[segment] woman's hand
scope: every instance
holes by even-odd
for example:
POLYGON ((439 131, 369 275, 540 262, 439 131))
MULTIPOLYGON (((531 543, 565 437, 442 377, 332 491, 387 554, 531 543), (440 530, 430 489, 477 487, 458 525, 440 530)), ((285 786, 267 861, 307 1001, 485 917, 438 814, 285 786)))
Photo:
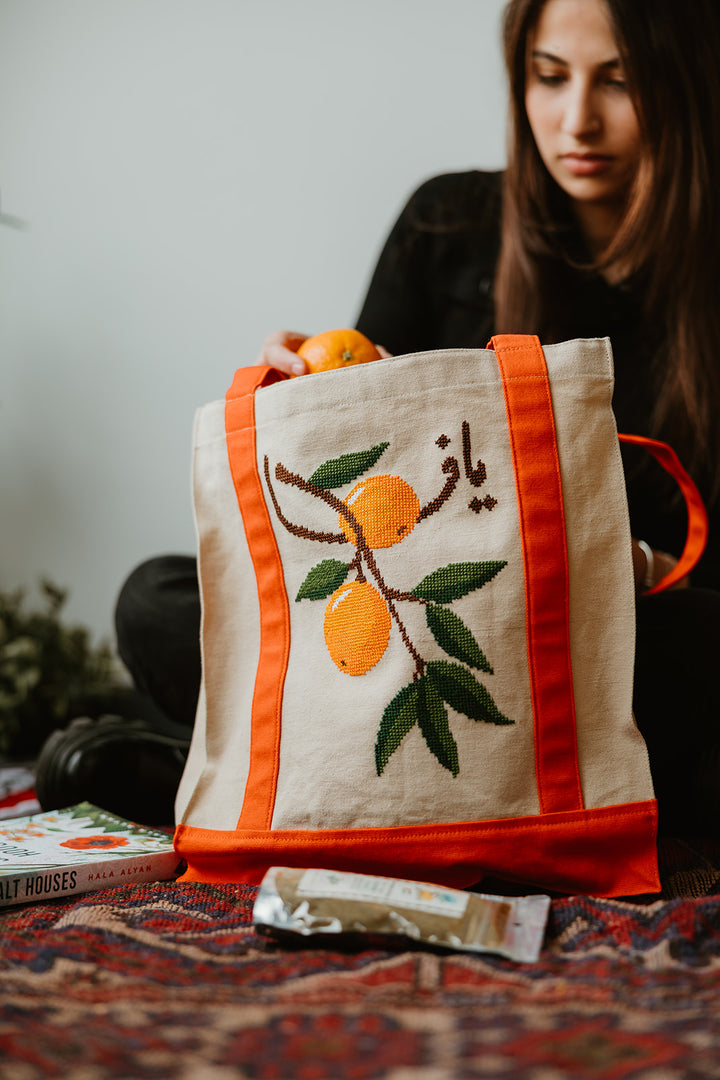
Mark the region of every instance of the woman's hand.
MULTIPOLYGON (((305 362, 296 352, 308 336, 297 332, 281 330, 269 334, 264 341, 256 362, 260 366, 271 366, 291 376, 306 374, 307 370, 305 362)), ((391 354, 381 346, 375 345, 382 358, 388 358, 391 354)))
POLYGON ((289 375, 301 375, 307 372, 305 361, 297 355, 297 350, 308 336, 297 332, 281 330, 269 334, 264 341, 257 359, 256 363, 262 366, 269 365, 289 375))

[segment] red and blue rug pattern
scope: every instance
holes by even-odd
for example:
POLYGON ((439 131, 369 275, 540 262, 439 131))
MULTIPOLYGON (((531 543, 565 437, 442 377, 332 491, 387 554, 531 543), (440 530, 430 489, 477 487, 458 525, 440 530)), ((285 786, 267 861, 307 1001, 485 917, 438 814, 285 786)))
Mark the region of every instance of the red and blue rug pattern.
POLYGON ((254 932, 250 920, 255 891, 247 887, 162 883, 125 887, 0 911, 0 1076, 5 1080, 76 1077, 80 1080, 232 1080, 422 1080, 508 1078, 600 1080, 699 1080, 720 1074, 720 859, 701 846, 675 843, 664 850, 664 898, 635 902, 577 897, 554 899, 545 943, 538 965, 519 965, 500 958, 369 943, 344 946, 275 940, 254 932))

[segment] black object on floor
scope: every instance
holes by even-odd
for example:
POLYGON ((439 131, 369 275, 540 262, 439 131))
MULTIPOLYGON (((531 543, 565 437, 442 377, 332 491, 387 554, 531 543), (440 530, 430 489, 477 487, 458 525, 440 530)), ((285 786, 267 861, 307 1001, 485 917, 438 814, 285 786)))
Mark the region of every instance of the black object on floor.
POLYGON ((104 809, 141 824, 156 826, 171 826, 174 821, 174 800, 189 748, 189 741, 156 730, 143 720, 130 720, 122 716, 106 715, 98 718, 78 717, 66 728, 53 733, 43 746, 36 764, 36 793, 42 809, 47 811, 88 801, 104 809))

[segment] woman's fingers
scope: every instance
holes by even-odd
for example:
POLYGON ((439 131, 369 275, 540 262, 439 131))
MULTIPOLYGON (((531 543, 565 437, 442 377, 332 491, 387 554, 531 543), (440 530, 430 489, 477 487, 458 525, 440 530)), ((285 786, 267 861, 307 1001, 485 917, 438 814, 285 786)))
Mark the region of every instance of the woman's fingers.
MULTIPOLYGON (((264 341, 256 362, 259 366, 271 366, 291 376, 301 375, 307 373, 307 368, 304 360, 297 355, 297 350, 308 336, 294 331, 281 330, 270 333, 264 341)), ((387 358, 392 355, 382 346, 376 345, 381 357, 387 358)))
POLYGON ((298 375, 306 373, 306 366, 304 360, 297 355, 297 350, 308 336, 297 332, 281 330, 269 334, 264 341, 257 359, 257 364, 271 366, 290 375, 298 375))

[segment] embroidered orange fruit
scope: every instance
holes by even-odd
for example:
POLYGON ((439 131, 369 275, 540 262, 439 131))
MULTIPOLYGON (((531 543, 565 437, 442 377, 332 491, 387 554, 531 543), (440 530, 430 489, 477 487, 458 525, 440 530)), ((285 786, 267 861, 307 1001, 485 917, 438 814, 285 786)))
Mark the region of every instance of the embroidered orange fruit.
POLYGON ((368 582, 355 581, 342 586, 331 595, 324 616, 324 634, 327 647, 333 661, 340 671, 354 676, 363 675, 381 659, 388 645, 391 622, 390 613, 380 593, 368 582))
MULTIPOLYGON (((388 547, 401 541, 415 526, 420 510, 420 502, 412 487, 401 477, 383 474, 369 477, 358 482, 343 501, 361 526, 367 545, 372 549, 388 547)), ((340 513, 339 518, 340 527, 349 541, 356 545, 357 539, 352 525, 340 513)))
POLYGON ((306 339, 297 350, 299 356, 305 360, 309 372, 314 373, 373 361, 380 358, 380 354, 376 347, 359 331, 352 329, 340 329, 328 331, 306 339))

